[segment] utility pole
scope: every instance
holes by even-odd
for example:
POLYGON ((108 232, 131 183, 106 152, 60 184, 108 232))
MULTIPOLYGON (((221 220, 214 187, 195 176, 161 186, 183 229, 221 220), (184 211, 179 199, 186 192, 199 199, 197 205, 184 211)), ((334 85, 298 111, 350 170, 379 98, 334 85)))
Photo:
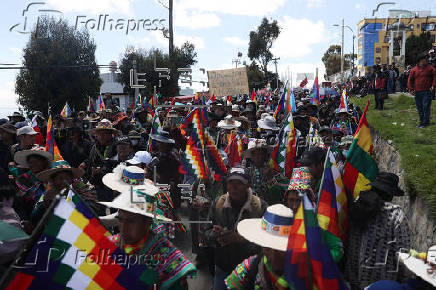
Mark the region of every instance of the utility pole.
POLYGON ((341 76, 343 82, 344 76, 344 17, 342 20, 341 32, 342 36, 341 47, 341 76))
POLYGON ((352 53, 352 65, 351 76, 354 76, 355 60, 354 41, 355 43, 355 36, 353 33, 353 38, 352 53))
POLYGON ((279 82, 277 68, 277 64, 278 60, 280 60, 279 56, 278 58, 273 58, 271 59, 275 64, 276 81, 276 88, 280 87, 279 86, 279 82))
POLYGON ((172 60, 174 51, 173 32, 173 0, 169 0, 169 4, 168 8, 169 12, 169 53, 170 63, 172 60))
MULTIPOLYGON (((138 84, 137 77, 137 64, 136 59, 133 60, 134 80, 134 84, 136 85, 138 84)), ((134 102, 136 105, 136 100, 139 94, 139 88, 137 87, 135 87, 134 98, 134 102)))

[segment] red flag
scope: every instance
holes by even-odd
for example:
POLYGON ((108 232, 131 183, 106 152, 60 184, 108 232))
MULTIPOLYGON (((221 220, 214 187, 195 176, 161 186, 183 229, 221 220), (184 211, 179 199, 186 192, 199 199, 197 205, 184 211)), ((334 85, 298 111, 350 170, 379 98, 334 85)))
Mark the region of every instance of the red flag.
POLYGON ((215 97, 213 93, 213 96, 210 98, 211 102, 215 102, 215 97))
POLYGON ((308 82, 308 80, 306 76, 305 79, 302 80, 300 84, 301 89, 302 88, 306 86, 308 82))
POLYGON ((32 124, 31 125, 35 132, 36 131, 38 133, 35 137, 35 143, 39 145, 44 146, 45 145, 45 141, 41 131, 37 123, 36 118, 37 120, 37 115, 35 115, 32 120, 32 124))
POLYGON ((253 88, 251 96, 250 100, 251 98, 251 100, 256 102, 255 93, 255 89, 253 88))
POLYGON ((234 134, 232 134, 231 137, 231 141, 230 141, 225 149, 225 151, 228 156, 228 165, 229 167, 233 167, 237 165, 240 165, 242 160, 242 141, 234 134))

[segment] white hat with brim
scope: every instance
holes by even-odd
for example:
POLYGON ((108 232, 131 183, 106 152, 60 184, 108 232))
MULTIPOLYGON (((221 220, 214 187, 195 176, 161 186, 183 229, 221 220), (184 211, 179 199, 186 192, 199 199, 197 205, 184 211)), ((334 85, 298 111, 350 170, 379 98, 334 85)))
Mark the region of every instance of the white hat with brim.
POLYGON ((51 164, 51 168, 47 170, 41 172, 36 175, 37 178, 42 181, 49 181, 52 175, 59 172, 66 171, 71 172, 74 178, 80 178, 84 175, 84 171, 82 169, 78 168, 73 168, 64 160, 60 160, 56 161, 51 164))
POLYGON ((286 252, 288 243, 289 235, 293 220, 293 214, 292 210, 281 204, 276 204, 268 207, 262 219, 245 219, 238 223, 237 228, 238 233, 247 240, 260 246, 263 247, 286 252))
POLYGON ((171 219, 164 217, 162 213, 156 208, 155 197, 156 193, 158 192, 158 188, 153 185, 148 183, 137 187, 129 189, 124 191, 111 202, 100 202, 98 203, 108 207, 133 213, 141 215, 152 218, 158 219, 162 221, 171 221, 171 219))
POLYGON ((222 129, 227 129, 229 130, 238 128, 241 126, 241 122, 237 121, 231 116, 229 115, 230 116, 226 116, 225 119, 220 121, 217 126, 218 127, 222 129))
MULTIPOLYGON (((132 166, 118 165, 113 171, 112 173, 109 173, 103 176, 102 180, 103 184, 111 189, 119 192, 123 192, 130 189, 130 187, 135 188, 141 186, 145 182, 152 182, 145 179, 145 174, 143 169, 137 166, 132 166)), ((156 193, 159 191, 156 187, 156 193)))
POLYGON ((33 155, 37 155, 42 157, 46 159, 50 162, 54 161, 53 160, 53 155, 49 152, 45 151, 44 147, 38 146, 34 146, 32 149, 19 151, 14 155, 14 162, 25 168, 29 168, 29 166, 27 160, 28 157, 33 155))
POLYGON ((423 260, 413 257, 408 253, 400 253, 402 252, 398 253, 400 261, 412 272, 416 275, 423 279, 425 281, 436 287, 436 279, 435 279, 433 274, 428 273, 427 270, 431 268, 430 264, 426 264, 423 260))

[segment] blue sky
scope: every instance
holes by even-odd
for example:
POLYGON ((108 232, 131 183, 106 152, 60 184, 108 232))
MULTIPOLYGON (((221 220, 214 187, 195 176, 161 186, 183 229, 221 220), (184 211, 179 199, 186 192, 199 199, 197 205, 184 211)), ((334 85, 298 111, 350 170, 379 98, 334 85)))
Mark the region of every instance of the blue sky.
MULTIPOLYGON (((362 18, 371 16, 372 10, 382 1, 368 0, 174 0, 175 44, 180 44, 187 40, 195 43, 198 56, 198 64, 193 68, 195 80, 203 80, 207 77, 199 72, 199 67, 208 70, 230 68, 239 51, 243 53, 242 60, 247 60, 248 36, 250 31, 256 28, 264 16, 271 19, 277 19, 283 30, 273 49, 274 56, 281 58, 278 66, 280 75, 284 77, 288 71, 293 72, 294 80, 297 72, 314 72, 318 66, 321 77, 325 71, 320 58, 330 44, 340 44, 340 29, 332 26, 342 19, 356 32, 356 25, 362 18)), ((107 14, 113 19, 135 19, 165 19, 164 25, 168 24, 167 9, 160 3, 167 4, 167 0, 51 0, 28 1, 3 0, 3 14, 0 20, 0 37, 2 45, 0 52, 0 63, 21 63, 22 49, 28 41, 28 35, 17 32, 24 30, 22 12, 31 2, 44 2, 44 5, 33 5, 26 14, 28 19, 27 28, 34 24, 40 9, 53 9, 63 13, 50 12, 54 15, 61 15, 74 25, 78 16, 85 16, 78 19, 98 19, 100 14, 107 14), (19 25, 10 31, 15 24, 19 25)), ((126 31, 98 31, 94 29, 90 31, 97 45, 96 57, 98 64, 107 64, 113 60, 118 62, 127 45, 145 48, 157 47, 167 50, 167 41, 159 31, 135 30, 126 35, 126 31)), ((16 109, 14 89, 16 70, 0 70, 0 116, 4 116, 6 111, 16 109)), ((397 4, 381 7, 377 14, 378 17, 385 17, 389 8, 411 10, 430 10, 436 15, 436 0, 393 0, 397 4)), ((345 30, 345 53, 352 52, 352 33, 345 30)))

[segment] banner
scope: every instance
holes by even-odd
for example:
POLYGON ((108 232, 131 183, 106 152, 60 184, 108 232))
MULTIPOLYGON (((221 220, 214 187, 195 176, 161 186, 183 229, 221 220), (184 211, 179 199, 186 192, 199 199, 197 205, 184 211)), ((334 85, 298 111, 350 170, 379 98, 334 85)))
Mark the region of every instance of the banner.
POLYGON ((221 70, 208 71, 209 95, 222 96, 244 94, 249 94, 248 79, 245 65, 244 67, 231 69, 221 70))

